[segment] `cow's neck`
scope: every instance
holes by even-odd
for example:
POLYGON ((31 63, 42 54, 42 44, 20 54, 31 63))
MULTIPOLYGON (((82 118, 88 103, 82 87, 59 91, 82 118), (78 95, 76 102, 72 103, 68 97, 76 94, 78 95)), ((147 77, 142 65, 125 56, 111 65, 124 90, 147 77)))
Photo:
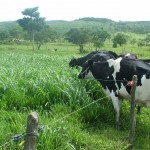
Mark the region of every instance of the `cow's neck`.
POLYGON ((85 61, 86 61, 85 57, 82 57, 77 59, 77 64, 78 66, 82 66, 85 61))
POLYGON ((114 71, 113 67, 109 67, 109 66, 108 62, 97 62, 99 63, 95 63, 91 68, 90 66, 90 69, 95 79, 100 80, 100 79, 103 80, 107 80, 108 77, 109 79, 109 77, 113 72, 114 71))

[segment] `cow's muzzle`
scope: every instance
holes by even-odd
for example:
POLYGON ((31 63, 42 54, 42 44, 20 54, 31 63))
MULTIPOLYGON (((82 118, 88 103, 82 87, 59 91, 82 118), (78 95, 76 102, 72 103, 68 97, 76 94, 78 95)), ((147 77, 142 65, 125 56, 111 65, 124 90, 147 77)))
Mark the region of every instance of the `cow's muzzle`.
POLYGON ((82 73, 81 72, 78 76, 78 79, 83 79, 84 78, 82 73))

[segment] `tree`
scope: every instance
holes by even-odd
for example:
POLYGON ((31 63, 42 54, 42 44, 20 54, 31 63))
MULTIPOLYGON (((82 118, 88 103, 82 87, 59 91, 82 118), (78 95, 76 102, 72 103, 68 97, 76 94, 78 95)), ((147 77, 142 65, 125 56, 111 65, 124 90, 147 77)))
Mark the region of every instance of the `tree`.
POLYGON ((104 42, 105 42, 107 38, 110 38, 110 34, 107 34, 109 33, 103 30, 98 30, 100 31, 94 31, 96 32, 92 33, 92 42, 93 42, 95 47, 97 48, 95 49, 103 47, 104 46, 104 42))
POLYGON ((140 39, 138 42, 138 46, 150 46, 150 33, 148 33, 144 39, 140 39))
POLYGON ((35 34, 37 32, 38 32, 43 29, 43 28, 45 24, 45 18, 40 17, 39 15, 40 15, 38 11, 38 7, 33 7, 35 8, 29 8, 25 9, 22 13, 24 16, 24 18, 22 19, 20 19, 17 21, 22 28, 28 32, 32 34, 33 48, 33 52, 34 50, 35 34))
POLYGON ((117 47, 117 45, 118 43, 121 47, 122 45, 127 43, 127 39, 126 35, 125 35, 122 33, 118 33, 114 36, 113 41, 113 47, 117 47))
POLYGON ((56 31, 51 28, 47 25, 45 25, 41 30, 35 33, 35 41, 36 43, 38 51, 39 50, 42 44, 49 41, 55 41, 58 37, 58 35, 56 31))
POLYGON ((70 29, 65 35, 65 39, 74 44, 75 44, 79 45, 80 49, 79 50, 81 54, 83 51, 83 47, 85 43, 89 41, 89 30, 82 28, 72 28, 74 29, 70 29))
POLYGON ((0 41, 3 42, 9 38, 10 36, 9 32, 7 31, 9 30, 0 30, 0 41))

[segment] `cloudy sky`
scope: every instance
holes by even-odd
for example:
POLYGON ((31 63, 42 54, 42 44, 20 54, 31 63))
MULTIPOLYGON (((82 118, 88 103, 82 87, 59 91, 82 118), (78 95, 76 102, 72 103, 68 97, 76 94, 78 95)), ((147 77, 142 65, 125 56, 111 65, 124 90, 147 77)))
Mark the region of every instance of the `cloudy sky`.
POLYGON ((5 21, 16 20, 23 17, 21 12, 26 8, 30 8, 38 6, 39 8, 40 16, 46 18, 46 20, 67 20, 69 21, 85 17, 107 18, 110 19, 117 21, 150 21, 150 0, 0 0, 0 22, 5 21))

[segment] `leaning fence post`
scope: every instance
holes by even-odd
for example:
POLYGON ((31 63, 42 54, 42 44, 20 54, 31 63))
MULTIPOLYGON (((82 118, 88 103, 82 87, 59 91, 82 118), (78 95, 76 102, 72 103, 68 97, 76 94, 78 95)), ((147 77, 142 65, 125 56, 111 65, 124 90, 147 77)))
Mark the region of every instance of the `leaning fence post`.
POLYGON ((39 122, 37 113, 35 112, 31 112, 28 117, 27 122, 27 127, 25 141, 24 150, 35 150, 36 146, 37 131, 38 127, 38 122, 39 122))
POLYGON ((137 82, 137 77, 135 74, 132 78, 133 83, 134 83, 131 89, 131 99, 130 114, 130 127, 129 140, 130 148, 134 147, 133 146, 134 139, 135 133, 135 126, 136 122, 135 117, 135 93, 137 82))

